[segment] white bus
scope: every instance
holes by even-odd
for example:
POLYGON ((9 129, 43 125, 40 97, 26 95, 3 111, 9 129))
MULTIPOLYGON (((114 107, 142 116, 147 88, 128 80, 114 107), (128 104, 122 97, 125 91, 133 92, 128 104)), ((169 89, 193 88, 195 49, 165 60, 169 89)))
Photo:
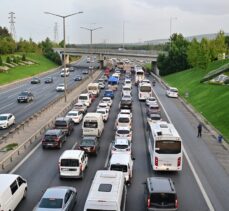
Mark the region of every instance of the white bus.
POLYGON ((152 88, 151 84, 147 83, 140 83, 138 87, 138 96, 139 100, 144 100, 148 99, 148 98, 153 96, 152 92, 152 88))
POLYGON ((124 176, 123 172, 118 171, 100 170, 98 171, 97 171, 93 180, 86 202, 85 201, 84 211, 125 211, 126 198, 127 190, 125 183, 124 176))
POLYGON ((135 70, 135 85, 139 84, 145 77, 144 72, 142 69, 138 68, 136 69, 135 70))
POLYGON ((174 126, 170 123, 168 123, 164 121, 157 121, 159 122, 154 123, 156 122, 149 123, 148 151, 149 149, 151 163, 153 170, 158 171, 181 171, 182 169, 182 140, 174 126))
POLYGON ((87 87, 88 94, 89 93, 90 93, 95 96, 98 97, 98 96, 100 92, 100 90, 99 83, 89 83, 87 87))

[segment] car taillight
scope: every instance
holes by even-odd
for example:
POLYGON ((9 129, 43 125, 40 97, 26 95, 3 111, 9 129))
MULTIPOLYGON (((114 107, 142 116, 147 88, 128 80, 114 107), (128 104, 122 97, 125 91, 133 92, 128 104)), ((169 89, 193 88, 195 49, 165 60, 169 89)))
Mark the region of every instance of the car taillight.
POLYGON ((181 165, 181 157, 179 157, 177 161, 177 166, 180 167, 181 165))
POLYGON ((155 166, 158 166, 158 157, 155 157, 155 166))
POLYGON ((150 196, 148 196, 147 203, 147 207, 150 208, 150 196))
POLYGON ((175 203, 175 207, 178 208, 178 200, 176 199, 175 203))

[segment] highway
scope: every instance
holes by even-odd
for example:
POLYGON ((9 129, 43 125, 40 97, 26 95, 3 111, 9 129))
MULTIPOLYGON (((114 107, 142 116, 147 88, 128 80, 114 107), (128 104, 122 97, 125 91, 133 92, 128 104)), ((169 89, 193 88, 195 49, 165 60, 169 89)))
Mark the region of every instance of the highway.
MULTIPOLYGON (((59 96, 65 94, 62 92, 57 92, 56 89, 57 85, 64 82, 64 77, 60 76, 60 68, 58 70, 47 75, 39 77, 41 80, 41 84, 31 84, 29 79, 24 82, 14 84, 9 87, 5 88, 0 91, 0 113, 10 113, 14 114, 16 118, 16 122, 15 126, 33 114, 39 111, 43 107, 53 100, 59 96), (27 103, 18 103, 17 98, 21 91, 25 91, 30 90, 34 96, 34 101, 27 103), (48 76, 53 77, 53 83, 49 84, 45 84, 44 79, 48 76)), ((78 69, 75 68, 75 71, 70 73, 69 77, 67 77, 67 87, 70 88, 79 82, 74 81, 74 76, 78 75, 82 75, 82 68, 78 69)), ((82 67, 88 68, 89 64, 90 63, 86 63, 86 56, 77 62, 72 65, 75 66, 79 65, 82 67)), ((0 136, 7 132, 11 128, 7 128, 9 129, 0 130, 0 136)), ((99 64, 93 64, 97 66, 99 64)))
MULTIPOLYGON (((81 138, 81 124, 75 126, 74 132, 68 139, 61 150, 44 150, 39 146, 37 150, 17 169, 15 173, 19 174, 26 178, 28 182, 28 189, 27 198, 17 207, 17 211, 32 210, 39 200, 43 193, 47 188, 52 186, 67 185, 76 187, 78 191, 78 202, 74 210, 83 210, 84 204, 94 175, 97 170, 105 168, 109 148, 110 144, 114 137, 114 124, 116 116, 119 110, 118 105, 121 98, 121 88, 119 85, 119 91, 117 91, 115 97, 108 121, 105 125, 105 131, 100 139, 101 149, 97 157, 93 156, 89 156, 89 166, 86 172, 83 180, 60 180, 58 170, 58 159, 64 150, 72 148, 81 138)), ((156 176, 171 177, 175 183, 175 186, 177 191, 180 210, 189 211, 205 211, 209 210, 185 157, 183 160, 183 168, 182 172, 176 173, 154 173, 150 166, 146 144, 146 133, 144 129, 145 123, 145 102, 138 102, 137 93, 137 88, 133 86, 133 96, 134 100, 133 111, 133 157, 135 157, 132 183, 128 188, 126 211, 140 211, 145 210, 144 197, 144 183, 147 177, 152 176, 156 176)), ((176 100, 166 98, 163 89, 158 83, 155 89, 161 101, 168 111, 169 115, 173 113, 170 118, 174 122, 184 141, 184 145, 188 153, 191 158, 195 157, 195 161, 199 159, 198 153, 193 152, 192 141, 189 147, 190 136, 195 137, 196 133, 195 129, 185 128, 190 123, 183 112, 178 110, 176 100), (180 119, 176 122, 177 118, 176 113, 178 111, 180 119)), ((215 210, 229 210, 228 206, 228 201, 223 201, 227 194, 228 189, 228 178, 223 178, 218 181, 214 178, 214 185, 220 184, 216 191, 220 189, 225 190, 225 196, 221 190, 219 195, 215 194, 215 198, 210 197, 214 204, 215 210), (225 186, 222 186, 225 181, 225 186)), ((197 170, 198 174, 205 170, 207 174, 212 172, 216 168, 220 171, 220 166, 214 166, 216 163, 211 166, 199 161, 197 170)), ((212 187, 210 175, 204 175, 207 180, 203 183, 208 185, 206 188, 208 192, 212 187)), ((94 101, 88 111, 95 111, 98 103, 103 93, 94 101)), ((165 120, 165 113, 163 117, 165 120)))

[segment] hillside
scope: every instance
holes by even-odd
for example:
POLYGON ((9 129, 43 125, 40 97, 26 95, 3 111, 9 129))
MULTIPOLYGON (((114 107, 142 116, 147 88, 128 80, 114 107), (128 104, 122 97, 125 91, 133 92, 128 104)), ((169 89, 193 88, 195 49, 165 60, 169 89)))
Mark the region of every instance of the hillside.
POLYGON ((209 84, 205 83, 200 83, 200 80, 209 72, 219 67, 224 64, 229 63, 229 59, 222 61, 217 61, 210 64, 208 69, 204 71, 205 70, 195 69, 195 68, 169 75, 163 78, 166 82, 172 86, 177 87, 179 90, 180 95, 184 97, 185 92, 189 92, 189 97, 185 99, 196 108, 195 109, 199 111, 210 123, 222 133, 225 139, 229 140, 229 86, 225 86, 209 84))

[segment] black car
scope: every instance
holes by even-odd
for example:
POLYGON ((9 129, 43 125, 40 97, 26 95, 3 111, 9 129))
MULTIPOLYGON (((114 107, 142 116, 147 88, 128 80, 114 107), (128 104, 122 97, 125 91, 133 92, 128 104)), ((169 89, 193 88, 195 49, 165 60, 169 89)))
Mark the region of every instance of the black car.
POLYGON ((178 203, 176 191, 173 182, 170 178, 158 177, 149 177, 151 178, 147 178, 146 185, 145 198, 146 210, 148 211, 159 210, 163 210, 176 211, 178 208, 178 203))
POLYGON ((81 81, 82 80, 82 76, 78 75, 76 75, 74 79, 76 81, 81 81))
POLYGON ((132 110, 132 100, 131 99, 123 98, 122 98, 120 102, 119 108, 122 109, 127 109, 132 110))
POLYGON ((69 71, 72 72, 74 72, 75 69, 72 65, 70 68, 69 66, 69 71))
POLYGON ((47 77, 46 79, 45 77, 44 83, 47 83, 45 84, 49 83, 53 83, 53 78, 51 77, 47 77))
POLYGON ((33 79, 32 77, 31 84, 37 84, 41 83, 41 80, 38 78, 34 77, 33 79))
POLYGON ((92 136, 87 136, 83 137, 83 138, 78 148, 81 150, 84 150, 86 153, 91 154, 97 155, 98 152, 100 148, 99 142, 97 138, 98 137, 92 136))
POLYGON ((89 70, 86 69, 82 71, 82 74, 89 74, 89 70))
POLYGON ((73 132, 74 128, 74 123, 71 118, 65 117, 58 117, 57 119, 56 117, 55 124, 55 129, 60 129, 68 136, 73 132))
POLYGON ((31 101, 33 101, 34 97, 32 93, 29 91, 24 91, 19 94, 17 99, 18 103, 24 102, 28 102, 27 103, 31 101))
POLYGON ((47 130, 42 140, 42 147, 45 148, 59 148, 59 150, 62 146, 63 142, 67 141, 66 140, 66 136, 65 132, 60 129, 49 129, 51 130, 47 130))

